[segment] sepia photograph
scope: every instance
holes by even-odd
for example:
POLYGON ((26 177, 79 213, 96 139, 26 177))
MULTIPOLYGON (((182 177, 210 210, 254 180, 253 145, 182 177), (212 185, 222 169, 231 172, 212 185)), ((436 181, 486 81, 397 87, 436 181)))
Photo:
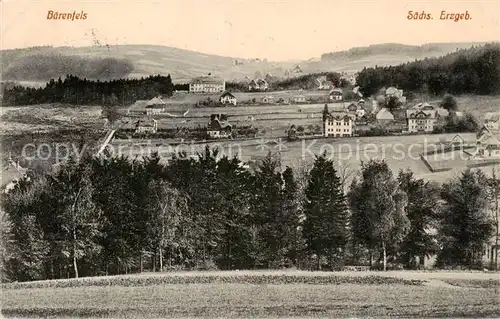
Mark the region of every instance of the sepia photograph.
POLYGON ((500 1, 320 0, 75 0, 0 0, 0 291, 0 318, 500 318, 500 23, 500 1))

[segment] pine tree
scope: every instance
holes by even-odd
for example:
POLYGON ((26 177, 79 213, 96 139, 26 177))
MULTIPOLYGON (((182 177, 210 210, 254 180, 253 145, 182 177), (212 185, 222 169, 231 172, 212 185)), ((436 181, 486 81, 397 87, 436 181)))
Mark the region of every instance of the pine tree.
POLYGON ((332 161, 326 159, 324 154, 316 158, 315 162, 310 174, 309 182, 305 192, 306 196, 306 202, 304 205, 305 220, 303 229, 303 233, 306 240, 309 251, 317 256, 318 264, 319 269, 321 266, 321 261, 322 257, 328 257, 331 267, 335 267, 335 262, 342 262, 348 238, 348 232, 347 228, 348 220, 348 213, 344 195, 339 178, 335 169, 332 161))

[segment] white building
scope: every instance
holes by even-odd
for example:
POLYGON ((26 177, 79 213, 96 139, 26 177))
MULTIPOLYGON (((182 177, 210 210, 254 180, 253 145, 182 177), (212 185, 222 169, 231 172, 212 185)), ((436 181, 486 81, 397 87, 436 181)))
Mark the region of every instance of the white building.
POLYGON ((7 165, 7 167, 2 169, 0 183, 1 181, 1 188, 4 193, 7 193, 14 189, 17 184, 27 173, 27 169, 20 166, 18 162, 14 162, 9 156, 9 162, 7 165))
POLYGON ((484 119, 484 123, 487 128, 493 131, 497 131, 500 130, 500 113, 498 112, 489 112, 485 114, 484 119))
POLYGON ((408 131, 412 133, 423 132, 433 132, 435 124, 437 119, 435 110, 408 110, 406 115, 408 124, 408 131))
POLYGON ((491 158, 500 159, 500 130, 491 130, 488 126, 484 125, 483 127, 477 135, 476 142, 477 147, 475 155, 479 157, 487 159, 491 158))
POLYGON ((189 93, 221 93, 225 91, 225 82, 223 79, 213 76, 203 76, 195 78, 190 82, 189 87, 189 93))
POLYGON ((160 98, 159 97, 155 97, 147 102, 146 109, 146 114, 149 115, 159 114, 164 112, 166 107, 166 103, 160 98))
POLYGON ((297 103, 302 103, 306 102, 306 99, 304 95, 296 95, 298 96, 294 96, 294 102, 297 103))
POLYGON ((156 133, 157 131, 157 122, 154 118, 150 120, 137 120, 136 125, 135 134, 146 133, 156 133))
POLYGON ((268 104, 273 104, 275 103, 274 98, 273 96, 264 96, 261 101, 263 102, 261 103, 268 104))
POLYGON ((330 101, 342 101, 343 97, 343 93, 341 89, 332 89, 334 90, 330 91, 329 96, 330 101))
POLYGON ((228 104, 237 105, 237 100, 235 96, 229 92, 225 91, 219 98, 219 102, 223 104, 228 104))
POLYGON ((329 113, 323 113, 323 133, 326 138, 330 136, 335 137, 351 137, 353 133, 353 119, 345 112, 333 112, 329 113))

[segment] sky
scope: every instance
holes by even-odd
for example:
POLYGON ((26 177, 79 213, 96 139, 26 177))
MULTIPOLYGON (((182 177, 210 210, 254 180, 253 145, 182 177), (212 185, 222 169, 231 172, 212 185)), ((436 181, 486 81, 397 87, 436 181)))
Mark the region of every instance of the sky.
POLYGON ((161 1, 141 0, 72 0, 0 0, 1 10, 1 49, 9 49, 43 45, 62 46, 89 46, 97 44, 145 44, 170 46, 210 54, 243 58, 265 58, 276 61, 301 60, 320 57, 323 53, 346 50, 352 47, 383 43, 419 44, 441 42, 478 42, 500 41, 500 0, 480 1, 423 1, 385 0, 374 1, 340 0, 168 0, 161 1), (87 12, 87 20, 47 20, 48 10, 56 12, 87 12), (439 15, 444 10, 449 13, 468 13, 472 19, 463 21, 440 20, 439 15), (409 10, 428 13, 433 16, 433 20, 407 20, 409 10))

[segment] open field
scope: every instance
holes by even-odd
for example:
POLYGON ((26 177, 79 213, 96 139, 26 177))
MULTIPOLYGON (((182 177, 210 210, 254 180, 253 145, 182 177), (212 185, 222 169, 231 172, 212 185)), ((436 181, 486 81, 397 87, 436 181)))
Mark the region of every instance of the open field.
MULTIPOLYGON (((432 155, 428 157, 434 163, 438 161, 445 162, 449 170, 432 173, 420 158, 420 154, 426 150, 439 148, 440 143, 450 141, 457 134, 443 134, 370 137, 336 138, 324 138, 289 142, 283 139, 265 138, 237 141, 225 140, 202 143, 195 143, 169 144, 165 141, 159 140, 144 141, 138 140, 115 140, 112 144, 113 152, 133 157, 145 155, 152 151, 157 151, 166 161, 173 152, 186 151, 188 155, 195 155, 203 152, 206 145, 219 149, 220 153, 230 156, 237 156, 244 161, 262 158, 270 151, 274 153, 280 153, 283 166, 290 166, 294 168, 313 163, 314 156, 326 151, 328 156, 344 167, 351 171, 357 171, 362 161, 367 161, 372 158, 385 159, 395 174, 400 170, 412 169, 416 177, 431 181, 445 182, 459 174, 467 168, 469 156, 461 151, 432 155)), ((464 133, 460 134, 466 143, 475 143, 475 133, 464 133)), ((487 175, 491 174, 493 165, 481 167, 487 175)), ((496 164, 498 171, 500 164, 496 164)))
POLYGON ((203 317, 207 318, 264 317, 367 317, 500 317, 500 305, 498 298, 500 280, 498 274, 473 272, 351 272, 262 271, 242 271, 238 272, 198 272, 130 275, 126 276, 85 278, 74 280, 43 281, 3 287, 2 300, 2 314, 8 317, 38 317, 67 318, 71 317, 112 318, 203 317), (105 281, 106 285, 99 285, 98 281, 105 281))
POLYGON ((36 105, 13 107, 0 107, 0 135, 11 134, 19 134, 36 131, 43 132, 55 131, 60 129, 83 128, 103 128, 104 119, 101 116, 101 107, 97 106, 78 106, 54 104, 48 104, 44 105, 36 105))

